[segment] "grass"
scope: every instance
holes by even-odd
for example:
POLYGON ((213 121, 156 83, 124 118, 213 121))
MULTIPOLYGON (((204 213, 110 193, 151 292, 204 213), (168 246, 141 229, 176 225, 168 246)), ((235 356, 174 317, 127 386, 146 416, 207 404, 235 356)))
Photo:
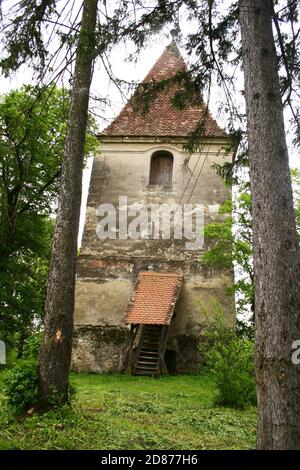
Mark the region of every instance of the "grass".
POLYGON ((160 379, 115 375, 72 374, 72 381, 77 389, 76 399, 72 409, 66 406, 41 416, 33 415, 25 419, 15 420, 6 413, 4 397, 0 395, 0 449, 122 449, 173 450, 206 449, 251 449, 255 447, 256 409, 252 407, 245 410, 238 410, 214 406, 216 390, 211 377, 207 375, 165 377, 160 379))

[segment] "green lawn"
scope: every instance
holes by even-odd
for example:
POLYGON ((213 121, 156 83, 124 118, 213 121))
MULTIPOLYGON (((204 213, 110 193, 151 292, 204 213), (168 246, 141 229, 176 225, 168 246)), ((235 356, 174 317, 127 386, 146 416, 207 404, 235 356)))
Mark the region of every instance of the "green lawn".
POLYGON ((214 385, 210 377, 206 375, 192 376, 177 376, 158 379, 117 375, 104 375, 72 374, 72 380, 78 390, 72 411, 67 407, 40 416, 34 415, 26 419, 13 420, 6 415, 2 396, 0 414, 0 449, 157 449, 175 450, 186 449, 252 449, 255 445, 256 411, 253 407, 242 411, 228 408, 214 406, 213 402, 216 392, 214 385))

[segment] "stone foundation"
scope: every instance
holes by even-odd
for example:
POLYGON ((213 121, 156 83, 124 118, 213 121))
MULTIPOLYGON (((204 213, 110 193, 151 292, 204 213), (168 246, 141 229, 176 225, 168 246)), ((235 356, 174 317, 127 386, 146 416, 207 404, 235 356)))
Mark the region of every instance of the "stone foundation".
MULTIPOLYGON (((100 373, 121 373, 125 357, 129 344, 129 339, 130 331, 125 327, 108 327, 85 326, 76 328, 74 332, 73 343, 72 370, 79 372, 100 373)), ((174 369, 170 370, 170 373, 198 373, 201 367, 202 361, 199 345, 201 338, 194 335, 179 335, 177 336, 168 338, 166 350, 170 362, 170 354, 174 356, 174 369)))
POLYGON ((124 360, 129 344, 129 331, 126 327, 112 326, 85 326, 75 328, 73 340, 72 370, 79 372, 106 373, 121 371, 124 360))

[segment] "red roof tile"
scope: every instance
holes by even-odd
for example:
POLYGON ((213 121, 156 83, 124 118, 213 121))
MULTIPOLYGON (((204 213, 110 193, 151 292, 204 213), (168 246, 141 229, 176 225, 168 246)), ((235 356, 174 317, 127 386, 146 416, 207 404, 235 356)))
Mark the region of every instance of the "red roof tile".
POLYGON ((145 272, 140 272, 136 283, 135 288, 125 314, 125 324, 154 324, 169 325, 173 314, 176 302, 178 298, 182 281, 182 275, 175 273, 145 272))
MULTIPOLYGON (((177 109, 170 102, 179 88, 177 84, 169 86, 168 90, 161 91, 151 103, 149 111, 144 114, 133 110, 132 104, 135 94, 129 101, 117 117, 101 134, 105 136, 170 136, 187 137, 195 130, 197 125, 204 117, 206 106, 190 107, 181 110, 177 109)), ((176 75, 176 73, 186 69, 186 65, 176 45, 172 42, 165 50, 148 74, 142 83, 158 82, 176 75)), ((207 136, 226 136, 225 131, 219 127, 208 111, 206 118, 204 133, 207 136)))

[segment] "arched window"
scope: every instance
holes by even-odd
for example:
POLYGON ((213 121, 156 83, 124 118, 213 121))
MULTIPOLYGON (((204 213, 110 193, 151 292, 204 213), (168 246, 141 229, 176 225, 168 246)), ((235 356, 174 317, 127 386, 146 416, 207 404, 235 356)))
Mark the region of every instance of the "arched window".
POLYGON ((164 151, 158 151, 153 154, 151 159, 150 178, 150 185, 154 185, 169 186, 172 184, 173 162, 173 156, 171 153, 164 151))

